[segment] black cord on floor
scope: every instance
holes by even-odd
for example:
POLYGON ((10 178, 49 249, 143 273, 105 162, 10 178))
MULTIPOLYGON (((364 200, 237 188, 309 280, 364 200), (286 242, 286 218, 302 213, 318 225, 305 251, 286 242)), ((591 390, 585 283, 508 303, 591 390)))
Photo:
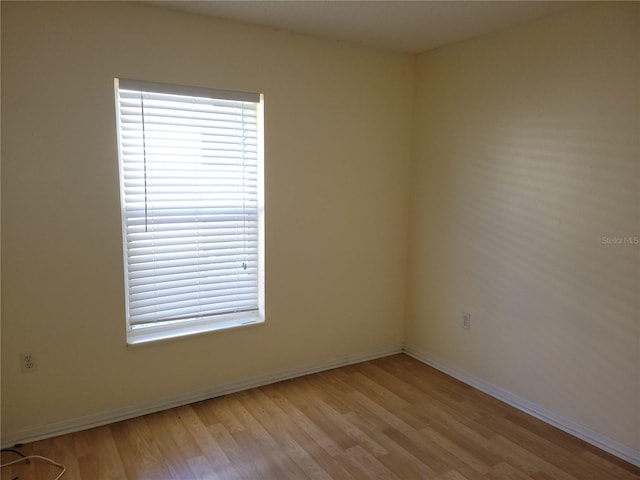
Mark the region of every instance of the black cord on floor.
POLYGON ((18 455, 23 458, 27 457, 26 456, 20 452, 14 449, 9 448, 5 448, 0 450, 0 453, 9 452, 14 453, 18 455))
MULTIPOLYGON (((24 454, 17 450, 9 448, 4 448, 6 449, 0 449, 0 453, 10 452, 18 455, 22 458, 26 458, 26 456, 24 454)), ((19 477, 15 476, 17 477, 13 477, 12 480, 19 480, 19 477)), ((25 460, 26 463, 29 463, 29 459, 25 460)))

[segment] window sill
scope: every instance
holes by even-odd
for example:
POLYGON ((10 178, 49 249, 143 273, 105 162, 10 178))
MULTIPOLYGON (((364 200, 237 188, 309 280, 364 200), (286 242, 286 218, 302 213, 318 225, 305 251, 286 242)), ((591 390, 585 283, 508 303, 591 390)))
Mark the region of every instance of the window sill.
POLYGON ((200 335, 210 334, 216 332, 265 324, 264 318, 258 317, 251 317, 243 319, 235 319, 211 323, 194 324, 181 326, 156 328, 151 327, 127 333, 127 347, 137 347, 145 345, 200 335))

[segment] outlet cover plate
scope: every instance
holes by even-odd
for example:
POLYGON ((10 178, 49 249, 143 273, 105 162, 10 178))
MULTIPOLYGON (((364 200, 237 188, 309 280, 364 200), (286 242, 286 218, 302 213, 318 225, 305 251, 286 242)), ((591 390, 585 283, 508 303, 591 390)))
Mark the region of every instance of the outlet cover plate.
POLYGON ((23 352, 20 354, 21 364, 21 368, 24 373, 28 373, 33 372, 37 370, 37 364, 35 354, 31 352, 23 352))

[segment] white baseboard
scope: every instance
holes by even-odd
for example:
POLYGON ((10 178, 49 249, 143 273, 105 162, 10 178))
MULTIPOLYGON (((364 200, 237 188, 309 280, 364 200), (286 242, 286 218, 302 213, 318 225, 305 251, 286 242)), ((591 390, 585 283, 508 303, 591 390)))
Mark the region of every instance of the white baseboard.
POLYGON ((628 462, 640 467, 640 451, 610 438, 573 421, 556 414, 536 404, 481 379, 468 374, 450 366, 410 346, 405 345, 403 350, 406 354, 471 386, 495 398, 587 442, 628 462))
POLYGON ((3 435, 2 442, 2 448, 8 448, 18 443, 26 443, 92 428, 200 401, 294 378, 387 356, 402 353, 402 344, 354 354, 350 354, 324 361, 245 379, 237 382, 232 382, 201 390, 164 398, 149 404, 130 406, 90 415, 20 430, 3 435))

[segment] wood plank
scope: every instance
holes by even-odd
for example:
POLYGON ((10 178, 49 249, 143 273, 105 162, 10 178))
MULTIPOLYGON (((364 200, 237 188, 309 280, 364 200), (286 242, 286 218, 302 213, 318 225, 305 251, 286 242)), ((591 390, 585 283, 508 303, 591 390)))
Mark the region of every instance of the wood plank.
POLYGON ((245 427, 245 431, 237 434, 243 439, 242 444, 249 447, 251 457, 258 461, 262 465, 267 465, 270 471, 270 478, 291 479, 295 479, 303 477, 304 475, 297 465, 285 454, 280 446, 273 438, 248 410, 244 406, 243 401, 248 393, 242 392, 234 396, 237 399, 231 403, 231 409, 245 427))
POLYGON ((79 461, 80 473, 81 478, 93 478, 97 480, 121 480, 126 478, 126 477, 111 430, 110 426, 104 426, 89 430, 74 433, 75 449, 79 461))
POLYGON ((208 426, 207 429, 215 441, 222 449, 225 455, 229 460, 229 469, 225 466, 216 466, 222 478, 239 478, 248 480, 265 478, 253 462, 224 426, 222 423, 208 426), (226 473, 224 469, 227 469, 226 473))
POLYGON ((124 422, 120 422, 111 426, 113 436, 127 479, 143 478, 150 480, 161 480, 172 479, 179 480, 167 468, 162 455, 149 430, 145 417, 140 417, 124 422))
POLYGON ((452 470, 434 479, 435 480, 469 480, 469 479, 457 471, 456 470, 452 470))
POLYGON ((342 449, 333 436, 327 433, 319 426, 314 423, 313 420, 299 409, 283 394, 282 389, 277 386, 267 386, 260 390, 277 406, 284 412, 293 424, 303 432, 308 435, 327 453, 331 456, 338 456, 342 451, 342 449))
POLYGON ((360 469, 365 476, 360 478, 388 480, 402 480, 393 472, 387 468, 376 458, 361 446, 357 445, 346 450, 344 455, 352 464, 360 469))
POLYGON ((301 437, 302 445, 289 432, 286 426, 287 418, 279 415, 275 408, 269 402, 269 398, 265 399, 255 392, 249 392, 241 398, 241 403, 246 407, 248 411, 260 424, 264 428, 266 433, 272 438, 277 446, 276 448, 280 449, 304 472, 307 477, 312 479, 327 480, 331 479, 330 475, 318 464, 308 450, 301 445, 309 446, 309 442, 305 439, 301 437))
POLYGON ((350 478, 348 471, 336 460, 335 455, 330 455, 313 436, 293 425, 289 416, 259 388, 251 394, 256 404, 262 405, 263 410, 255 413, 258 419, 278 442, 284 446, 287 453, 310 478, 322 478, 326 475, 330 478, 350 478))
POLYGON ((415 456, 393 440, 384 433, 384 429, 380 429, 380 422, 376 421, 374 417, 363 412, 356 413, 352 412, 344 415, 352 424, 357 426, 374 440, 380 444, 384 444, 389 452, 389 454, 378 457, 379 461, 401 478, 406 479, 416 478, 423 479, 429 479, 436 476, 436 472, 427 465, 419 458, 415 456))
POLYGON ((510 464, 528 475, 532 476, 538 472, 542 472, 548 475, 555 480, 580 480, 552 465, 543 457, 539 457, 517 444, 501 436, 498 436, 491 440, 489 447, 497 454, 503 457, 505 462, 510 464))
POLYGON ((149 431, 167 468, 173 477, 182 479, 188 477, 191 472, 191 470, 188 460, 202 455, 202 452, 198 445, 185 427, 180 421, 176 410, 170 410, 149 415, 145 417, 149 431))
POLYGON ((487 480, 533 480, 533 478, 520 471, 514 467, 506 463, 500 463, 491 470, 487 476, 487 480))
POLYGON ((225 477, 219 477, 215 472, 215 470, 206 457, 202 455, 188 458, 187 460, 191 473, 192 474, 183 478, 192 478, 195 480, 219 480, 225 477))
POLYGON ((193 454, 187 454, 188 457, 195 456, 202 454, 206 457, 211 465, 215 467, 223 467, 231 464, 231 462, 221 447, 211 435, 206 425, 200 421, 200 416, 188 405, 176 408, 176 410, 185 427, 199 447, 193 454))
POLYGON ((578 463, 574 461, 574 453, 565 449, 547 438, 542 438, 515 422, 514 417, 506 418, 493 416, 486 419, 485 424, 490 426, 503 437, 511 441, 536 456, 544 458, 546 462, 580 480, 614 480, 617 476, 611 471, 615 469, 610 464, 605 468, 601 468, 596 464, 578 463))

